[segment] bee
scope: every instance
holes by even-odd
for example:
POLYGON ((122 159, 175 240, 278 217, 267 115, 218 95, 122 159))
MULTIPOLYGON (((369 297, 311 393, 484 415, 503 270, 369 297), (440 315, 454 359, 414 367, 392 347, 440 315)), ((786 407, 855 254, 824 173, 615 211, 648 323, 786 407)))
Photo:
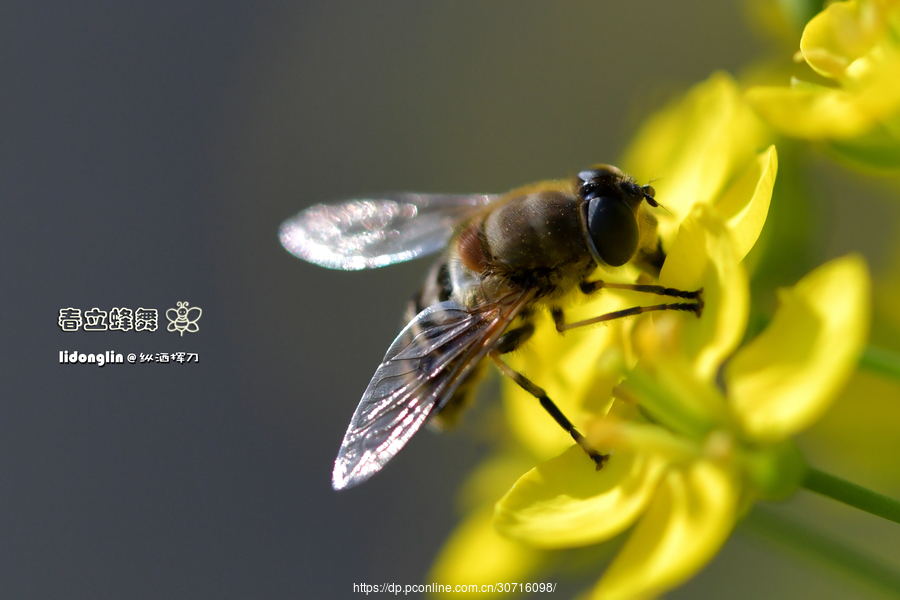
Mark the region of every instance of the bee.
POLYGON ((328 268, 350 270, 379 267, 443 251, 420 290, 412 298, 405 313, 408 323, 390 346, 367 387, 346 431, 333 468, 332 485, 337 490, 358 485, 382 469, 426 422, 440 428, 453 425, 472 397, 475 384, 484 376, 489 360, 539 401, 552 418, 580 445, 600 469, 609 456, 596 451, 540 387, 507 365, 500 357, 519 348, 533 335, 535 315, 549 310, 558 332, 655 310, 692 311, 698 318, 703 310, 702 291, 678 290, 657 285, 612 283, 590 278, 598 267, 619 267, 630 262, 655 278, 665 258, 657 231, 655 190, 609 165, 597 165, 571 179, 540 182, 497 195, 394 194, 383 197, 312 206, 281 224, 280 242, 292 255, 328 268), (625 289, 676 298, 680 301, 623 309, 578 322, 567 322, 562 304, 570 293, 594 294, 605 288, 625 289))

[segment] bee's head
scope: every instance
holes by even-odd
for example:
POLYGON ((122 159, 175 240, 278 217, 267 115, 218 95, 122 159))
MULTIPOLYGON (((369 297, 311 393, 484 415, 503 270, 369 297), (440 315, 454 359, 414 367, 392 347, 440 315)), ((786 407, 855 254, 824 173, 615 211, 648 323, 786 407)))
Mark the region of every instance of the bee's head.
POLYGON ((593 258, 600 264, 620 266, 628 262, 636 253, 640 240, 640 228, 637 214, 643 201, 654 207, 658 206, 653 187, 649 185, 640 186, 631 178, 612 165, 599 165, 579 173, 576 182, 579 197, 583 200, 582 211, 583 229, 593 258))

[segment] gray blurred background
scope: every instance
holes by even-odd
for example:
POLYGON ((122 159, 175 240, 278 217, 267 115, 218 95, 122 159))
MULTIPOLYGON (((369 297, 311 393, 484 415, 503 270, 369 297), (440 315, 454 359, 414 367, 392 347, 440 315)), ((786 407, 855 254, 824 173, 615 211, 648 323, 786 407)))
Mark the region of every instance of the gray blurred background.
MULTIPOLYGON (((565 177, 594 162, 615 162, 640 119, 675 93, 721 69, 735 70, 761 51, 735 2, 412 2, 113 2, 6 2, 0 10, 2 246, 0 321, 4 332, 0 410, 0 596, 7 598, 351 598, 353 582, 419 583, 458 517, 453 491, 485 450, 467 430, 443 436, 422 433, 385 471, 359 489, 337 494, 330 489, 330 466, 358 398, 399 327, 404 303, 423 277, 428 261, 357 273, 328 272, 290 257, 276 241, 279 222, 310 204, 380 191, 499 192, 538 179, 565 177), (155 332, 62 332, 57 323, 59 308, 157 307, 161 329, 155 332), (197 352, 200 364, 58 365, 60 351, 197 352), (163 313, 179 300, 204 309, 197 334, 166 333, 163 313)), ((729 576, 735 594, 783 596, 796 567, 737 536, 712 568, 675 595, 694 598, 729 576)), ((826 581, 819 596, 842 593, 826 581)))

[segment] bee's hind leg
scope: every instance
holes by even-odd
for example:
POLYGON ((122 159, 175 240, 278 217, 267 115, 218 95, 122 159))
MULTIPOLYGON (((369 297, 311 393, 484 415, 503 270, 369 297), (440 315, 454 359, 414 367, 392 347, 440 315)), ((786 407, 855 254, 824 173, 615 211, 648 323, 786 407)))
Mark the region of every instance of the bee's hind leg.
POLYGON ((500 357, 501 353, 510 352, 527 339, 533 332, 533 327, 529 325, 508 332, 500 339, 501 343, 507 335, 514 334, 509 340, 516 339, 518 343, 514 347, 507 349, 511 342, 506 346, 500 347, 499 341, 497 347, 490 352, 490 356, 501 371, 527 392, 539 400, 541 405, 565 431, 569 433, 574 440, 588 455, 596 463, 596 469, 600 470, 609 457, 609 454, 602 454, 594 448, 548 396, 545 391, 523 375, 509 367, 500 357), (529 332, 517 334, 516 332, 527 327, 531 328, 529 332))
POLYGON ((493 350, 501 355, 515 351, 517 349, 533 335, 535 329, 533 324, 527 323, 505 332, 497 341, 494 346, 493 350))

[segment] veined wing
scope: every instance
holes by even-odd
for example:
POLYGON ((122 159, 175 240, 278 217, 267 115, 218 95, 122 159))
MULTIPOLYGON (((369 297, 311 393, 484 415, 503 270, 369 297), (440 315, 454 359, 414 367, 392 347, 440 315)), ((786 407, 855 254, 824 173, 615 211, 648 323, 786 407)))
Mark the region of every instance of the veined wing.
POLYGON ((335 490, 352 487, 368 479, 397 454, 427 419, 444 405, 464 378, 485 356, 522 308, 533 297, 533 291, 513 293, 498 302, 470 311, 450 300, 424 309, 405 327, 392 344, 369 384, 353 416, 344 438, 334 466, 332 483, 335 490))
POLYGON ((403 193, 376 199, 351 200, 343 203, 314 205, 281 224, 279 235, 282 245, 295 256, 328 268, 354 270, 384 266, 433 253, 445 247, 456 226, 499 197, 495 195, 451 195, 403 193))

